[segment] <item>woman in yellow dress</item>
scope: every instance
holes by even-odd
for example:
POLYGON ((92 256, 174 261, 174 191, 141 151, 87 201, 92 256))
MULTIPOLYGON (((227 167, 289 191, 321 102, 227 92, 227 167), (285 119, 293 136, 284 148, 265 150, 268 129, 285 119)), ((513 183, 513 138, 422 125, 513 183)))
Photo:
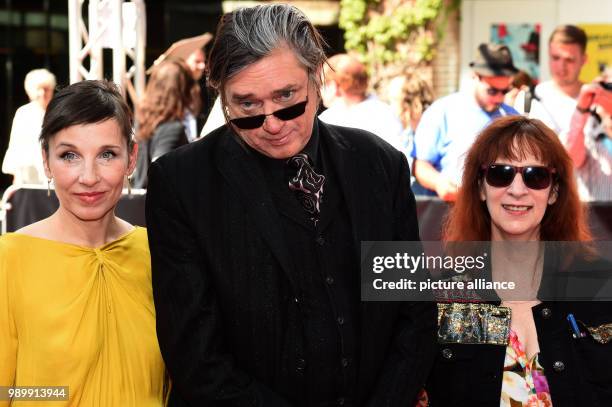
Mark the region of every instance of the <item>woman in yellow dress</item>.
POLYGON ((155 330, 155 312, 152 296, 149 252, 146 229, 133 226, 115 216, 114 209, 121 195, 125 180, 133 171, 138 150, 132 141, 132 114, 113 84, 106 81, 83 81, 64 88, 51 100, 44 119, 40 138, 45 171, 49 181, 53 180, 60 205, 57 211, 49 217, 0 238, 0 387, 0 405, 38 406, 43 399, 50 406, 160 406, 164 404, 165 388, 165 367, 160 353, 155 330))

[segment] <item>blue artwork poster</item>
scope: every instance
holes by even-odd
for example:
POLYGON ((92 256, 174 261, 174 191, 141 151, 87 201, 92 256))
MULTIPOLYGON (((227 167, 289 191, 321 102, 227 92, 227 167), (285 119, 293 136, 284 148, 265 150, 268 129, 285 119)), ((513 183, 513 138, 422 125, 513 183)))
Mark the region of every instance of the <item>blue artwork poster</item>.
POLYGON ((539 81, 540 75, 539 57, 540 43, 540 33, 541 25, 538 23, 522 23, 516 24, 496 23, 491 25, 490 38, 491 42, 501 44, 508 46, 512 55, 515 66, 529 74, 534 81, 539 81))

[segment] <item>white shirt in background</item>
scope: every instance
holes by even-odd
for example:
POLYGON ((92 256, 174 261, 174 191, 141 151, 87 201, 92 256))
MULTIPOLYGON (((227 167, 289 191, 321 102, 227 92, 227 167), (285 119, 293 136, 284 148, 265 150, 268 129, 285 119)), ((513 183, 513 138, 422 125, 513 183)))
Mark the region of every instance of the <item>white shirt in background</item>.
POLYGON ((374 95, 369 95, 366 99, 359 103, 351 105, 347 105, 340 101, 335 103, 319 115, 319 119, 328 124, 357 128, 371 132, 383 139, 400 151, 405 151, 404 144, 403 127, 401 122, 391 107, 387 104, 381 101, 374 95))
MULTIPOLYGON (((569 96, 556 87, 552 81, 546 81, 539 84, 535 87, 535 93, 539 100, 533 100, 531 106, 529 117, 541 120, 561 137, 564 138, 569 131, 571 118, 576 107, 577 100, 569 96)), ((524 113, 524 102, 525 92, 520 92, 515 102, 515 107, 519 112, 524 113)))
POLYGON ((199 137, 203 137, 222 125, 226 124, 225 117, 221 106, 220 97, 217 97, 202 129, 199 137))
POLYGON ((13 121, 9 144, 2 166, 2 172, 14 175, 14 184, 45 184, 47 180, 44 170, 42 158, 41 146, 39 139, 43 120, 45 112, 38 103, 31 102, 17 109, 13 121))

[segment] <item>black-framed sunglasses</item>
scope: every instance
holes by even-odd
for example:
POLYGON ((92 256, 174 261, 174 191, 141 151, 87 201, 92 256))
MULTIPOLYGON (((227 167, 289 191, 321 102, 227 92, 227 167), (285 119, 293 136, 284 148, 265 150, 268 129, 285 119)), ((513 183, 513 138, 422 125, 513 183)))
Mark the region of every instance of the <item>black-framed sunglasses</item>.
MULTIPOLYGON (((505 88, 497 88, 485 82, 486 83, 488 87, 486 91, 489 96, 495 96, 498 94, 505 95, 513 89, 511 87, 505 88)), ((483 77, 482 76, 478 76, 479 81, 483 81, 483 77)))
POLYGON ((543 166, 526 166, 522 167, 503 164, 492 164, 487 166, 482 167, 485 181, 491 186, 500 188, 507 187, 512 184, 517 173, 521 174, 524 184, 529 188, 535 190, 539 190, 547 188, 550 186, 556 172, 554 169, 543 166))
POLYGON ((505 95, 512 90, 510 89, 512 88, 506 88, 502 89, 494 87, 493 87, 489 85, 489 86, 486 91, 488 95, 492 96, 496 96, 498 94, 505 95))
POLYGON ((286 121, 294 119, 304 114, 306 106, 308 102, 308 97, 306 100, 293 105, 268 114, 263 114, 252 116, 243 117, 231 119, 230 122, 239 128, 245 130, 258 128, 262 126, 267 116, 272 115, 281 120, 286 121))

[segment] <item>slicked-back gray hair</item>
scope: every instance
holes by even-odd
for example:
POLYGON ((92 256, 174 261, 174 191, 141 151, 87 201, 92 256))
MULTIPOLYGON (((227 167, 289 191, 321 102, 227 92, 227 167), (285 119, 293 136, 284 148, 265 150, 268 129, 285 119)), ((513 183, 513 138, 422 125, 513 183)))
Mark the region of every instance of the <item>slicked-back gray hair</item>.
POLYGON ((282 47, 287 47, 292 50, 300 63, 307 71, 310 81, 316 85, 317 93, 321 84, 320 72, 326 60, 324 48, 325 41, 304 14, 294 6, 283 4, 269 4, 246 8, 241 8, 226 14, 222 17, 218 25, 214 43, 209 55, 208 72, 208 84, 220 93, 222 102, 225 106, 225 98, 224 91, 226 82, 243 69, 267 56, 276 49, 282 47))

